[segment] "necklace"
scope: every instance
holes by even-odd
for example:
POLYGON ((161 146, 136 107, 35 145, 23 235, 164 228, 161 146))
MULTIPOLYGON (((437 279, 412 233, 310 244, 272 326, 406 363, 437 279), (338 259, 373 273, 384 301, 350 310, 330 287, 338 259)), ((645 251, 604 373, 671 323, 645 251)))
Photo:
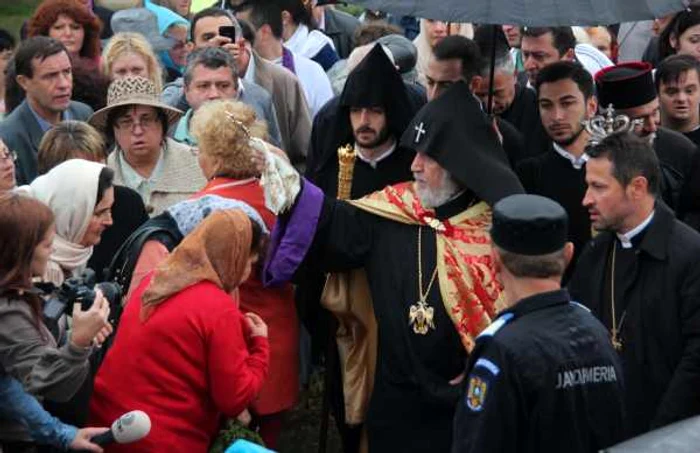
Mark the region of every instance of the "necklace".
POLYGON ((613 243, 613 248, 611 264, 611 313, 612 317, 611 340, 612 344, 616 351, 621 352, 623 345, 620 336, 621 331, 626 315, 626 310, 624 310, 620 320, 619 327, 617 323, 615 297, 615 263, 617 244, 613 243))
POLYGON ((409 308, 409 325, 412 326, 414 333, 421 335, 426 335, 430 329, 435 329, 434 316, 434 308, 428 305, 427 298, 433 285, 438 273, 438 267, 437 262, 434 271, 426 289, 423 292, 422 253, 422 227, 418 227, 418 284, 419 300, 409 308))

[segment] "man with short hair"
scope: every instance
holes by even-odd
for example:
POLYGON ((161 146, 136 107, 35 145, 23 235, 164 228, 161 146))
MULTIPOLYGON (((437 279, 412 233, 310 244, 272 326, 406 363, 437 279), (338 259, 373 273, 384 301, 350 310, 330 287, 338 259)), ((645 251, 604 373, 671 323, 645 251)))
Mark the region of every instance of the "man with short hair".
POLYGON ((570 27, 526 27, 523 31, 521 42, 521 49, 524 68, 528 76, 528 80, 531 87, 534 87, 539 71, 548 65, 561 60, 573 60, 575 57, 575 52, 576 40, 570 27))
POLYGON ((591 227, 587 209, 581 203, 586 191, 585 174, 586 150, 590 137, 583 124, 596 114, 598 105, 594 93, 594 85, 593 78, 579 63, 570 61, 560 61, 544 67, 537 76, 536 87, 539 105, 539 116, 546 131, 552 142, 546 152, 540 155, 520 162, 516 171, 527 193, 548 197, 556 201, 564 207, 569 218, 568 239, 574 246, 574 255, 567 270, 564 274, 564 283, 570 277, 575 267, 580 252, 591 237, 591 227))
MULTIPOLYGON (((510 53, 505 49, 497 49, 494 71, 493 102, 493 113, 513 125, 523 135, 527 157, 545 153, 551 142, 549 138, 542 127, 537 107, 537 99, 535 91, 529 88, 526 83, 521 83, 517 74, 515 64, 510 53)), ((480 77, 479 83, 475 90, 476 96, 481 100, 483 105, 487 105, 490 88, 491 68, 490 61, 484 61, 479 73, 480 77)), ((481 55, 491 55, 491 42, 480 43, 481 55)))
MULTIPOLYGON (((219 35, 219 26, 233 26, 236 30, 236 36, 241 36, 240 27, 234 17, 227 11, 215 8, 209 8, 198 13, 193 17, 188 46, 192 51, 208 47, 222 48, 234 58, 229 63, 233 69, 234 85, 236 89, 236 99, 254 108, 258 119, 266 121, 268 128, 268 132, 273 143, 277 145, 281 145, 278 120, 270 94, 264 89, 254 83, 239 79, 235 63, 238 53, 242 51, 239 44, 231 42, 230 38, 219 35)), ((190 107, 184 94, 184 76, 166 85, 161 96, 164 102, 186 112, 190 107)))
POLYGON ((417 151, 411 167, 415 182, 400 183, 350 203, 326 196, 310 182, 305 180, 291 210, 280 214, 263 276, 267 285, 291 279, 302 264, 333 272, 364 269, 367 279, 340 291, 340 306, 346 303, 348 334, 354 340, 378 331, 376 351, 365 349, 373 357, 366 370, 356 370, 353 383, 355 402, 368 392, 370 398, 358 411, 367 428, 368 452, 449 452, 452 438, 452 424, 467 352, 472 350, 474 339, 501 307, 500 287, 491 266, 487 226, 491 222, 490 207, 505 196, 522 192, 521 185, 510 169, 494 130, 465 83, 457 82, 436 100, 425 105, 409 123, 399 144, 417 151), (356 322, 356 314, 370 312, 376 320, 376 327, 356 322), (353 299, 342 297, 349 292, 353 299))
POLYGON ((588 187, 583 203, 588 210, 593 227, 600 232, 585 248, 569 285, 572 299, 585 304, 610 332, 610 337, 622 360, 624 373, 626 437, 633 437, 666 424, 700 414, 700 399, 696 398, 700 382, 700 260, 700 235, 676 219, 672 211, 660 200, 661 171, 658 158, 647 141, 629 132, 611 134, 588 150, 589 157, 586 167, 586 182, 588 187))
POLYGON ((16 176, 18 185, 29 184, 37 175, 37 156, 39 144, 45 132, 59 122, 65 120, 87 120, 93 112, 89 106, 78 102, 71 101, 73 86, 71 59, 65 47, 58 41, 48 37, 38 36, 23 41, 18 48, 14 58, 15 65, 16 81, 26 93, 26 99, 9 115, 0 124, 0 137, 10 149, 17 153, 16 176))
POLYGON ((590 44, 584 43, 578 44, 571 27, 526 27, 524 31, 521 45, 524 67, 527 73, 530 87, 534 87, 538 72, 548 65, 560 60, 575 60, 582 64, 591 75, 606 67, 613 66, 613 62, 603 53, 590 44))
POLYGON ((310 59, 285 48, 283 40, 282 7, 279 2, 266 0, 253 0, 241 4, 237 9, 236 15, 252 24, 256 30, 254 47, 258 54, 268 60, 287 69, 297 76, 305 93, 312 119, 325 103, 333 97, 333 90, 329 79, 321 66, 310 59))
MULTIPOLYGON (((206 102, 219 99, 237 99, 245 103, 245 89, 240 85, 240 80, 235 71, 235 64, 232 56, 223 49, 216 47, 204 47, 190 54, 184 77, 184 92, 187 103, 190 107, 178 122, 173 134, 174 140, 196 147, 196 140, 189 134, 190 121, 194 112, 206 102)), ((268 124, 268 133, 272 142, 279 143, 280 138, 276 120, 268 124)), ((264 118, 265 112, 259 111, 259 105, 250 105, 256 112, 257 118, 264 118)))
POLYGON ((659 98, 661 113, 661 124, 670 129, 682 133, 697 145, 700 145, 700 62, 694 57, 690 55, 674 55, 663 60, 657 68, 655 76, 655 82, 659 98))
POLYGON ((624 399, 622 366, 604 328, 587 309, 575 302, 561 285, 561 278, 573 254, 573 244, 567 241, 567 217, 563 207, 550 199, 535 195, 512 195, 495 204, 491 230, 493 257, 506 297, 505 308, 491 326, 479 335, 466 368, 465 391, 457 406, 452 453, 489 452, 585 452, 598 451, 614 444, 622 438, 624 423, 624 399))
POLYGON ((661 194, 664 201, 674 211, 681 220, 689 213, 693 215, 695 210, 693 200, 700 199, 700 184, 696 188, 691 184, 699 177, 700 167, 696 162, 699 157, 697 148, 693 142, 682 134, 664 127, 660 126, 660 106, 653 78, 652 67, 648 63, 632 62, 603 69, 595 75, 596 85, 600 108, 605 109, 612 106, 617 114, 623 114, 638 122, 634 132, 651 144, 660 162, 662 171, 661 194))
MULTIPOLYGON (((481 83, 480 71, 482 62, 479 46, 474 41, 462 36, 454 35, 443 38, 435 46, 429 60, 426 75, 428 100, 434 100, 453 84, 462 81, 468 85, 473 95, 481 83)), ((527 156, 523 136, 514 126, 500 118, 496 118, 496 124, 503 138, 503 147, 512 166, 527 156)))

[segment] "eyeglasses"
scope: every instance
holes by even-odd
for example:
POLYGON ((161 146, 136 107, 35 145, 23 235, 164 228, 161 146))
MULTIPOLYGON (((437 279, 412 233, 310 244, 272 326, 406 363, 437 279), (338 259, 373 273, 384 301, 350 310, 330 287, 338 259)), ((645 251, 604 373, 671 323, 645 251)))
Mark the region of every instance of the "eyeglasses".
POLYGON ((139 121, 137 121, 130 117, 122 118, 116 120, 115 124, 118 129, 123 130, 133 130, 136 125, 139 125, 142 129, 146 129, 152 127, 156 122, 158 118, 155 116, 142 116, 139 121))
POLYGON ((17 152, 5 149, 4 150, 0 150, 0 160, 4 161, 8 160, 12 160, 12 162, 16 162, 18 158, 17 152))

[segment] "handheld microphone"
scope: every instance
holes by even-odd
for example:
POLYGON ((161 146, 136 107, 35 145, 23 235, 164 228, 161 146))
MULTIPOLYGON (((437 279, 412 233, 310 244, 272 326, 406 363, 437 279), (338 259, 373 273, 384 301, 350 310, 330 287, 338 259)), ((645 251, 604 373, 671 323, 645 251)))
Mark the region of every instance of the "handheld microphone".
POLYGON ((145 412, 138 410, 134 410, 123 415, 116 420, 111 426, 110 430, 95 437, 91 438, 91 442, 101 446, 116 442, 116 443, 123 444, 135 442, 144 438, 149 434, 151 427, 151 421, 149 417, 145 412))

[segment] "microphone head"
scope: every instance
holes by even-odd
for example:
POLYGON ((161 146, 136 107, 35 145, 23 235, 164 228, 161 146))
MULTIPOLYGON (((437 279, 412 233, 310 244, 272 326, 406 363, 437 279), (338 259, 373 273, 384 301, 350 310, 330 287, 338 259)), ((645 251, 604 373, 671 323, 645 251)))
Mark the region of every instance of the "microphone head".
POLYGON ((111 429, 113 435, 116 442, 122 444, 135 442, 144 438, 149 434, 151 427, 151 422, 149 417, 145 412, 138 410, 134 410, 123 415, 112 424, 111 429))

